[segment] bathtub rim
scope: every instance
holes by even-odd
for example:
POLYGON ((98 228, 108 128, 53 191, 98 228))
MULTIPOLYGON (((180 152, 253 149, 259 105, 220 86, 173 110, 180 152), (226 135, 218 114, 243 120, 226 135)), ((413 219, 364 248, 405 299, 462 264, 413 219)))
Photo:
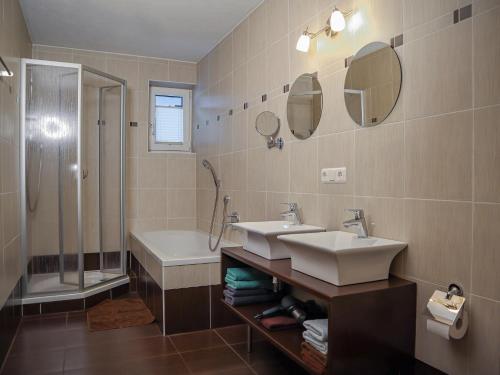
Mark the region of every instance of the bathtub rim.
MULTIPOLYGON (((140 232, 136 231, 129 231, 129 236, 133 238, 141 244, 143 248, 159 262, 163 267, 178 266, 184 266, 200 264, 220 263, 220 249, 210 257, 200 258, 196 258, 190 257, 173 259, 163 259, 161 256, 162 252, 142 236, 142 233, 149 232, 167 232, 170 230, 166 229, 167 230, 149 230, 140 232)), ((206 235, 208 240, 208 233, 200 230, 176 230, 178 229, 170 231, 196 233, 206 235)), ((223 239, 220 247, 237 247, 239 245, 223 239)), ((208 242, 207 245, 207 251, 210 252, 208 248, 208 242)))

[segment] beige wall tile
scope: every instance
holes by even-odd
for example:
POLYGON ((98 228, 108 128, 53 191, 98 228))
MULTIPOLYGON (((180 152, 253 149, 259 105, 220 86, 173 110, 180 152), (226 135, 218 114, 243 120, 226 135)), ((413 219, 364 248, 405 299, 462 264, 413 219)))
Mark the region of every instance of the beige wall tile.
POLYGON ((242 191, 247 189, 247 151, 242 151, 240 152, 235 152, 233 155, 233 164, 232 166, 233 170, 232 175, 233 179, 232 188, 236 190, 240 190, 242 191))
POLYGON ((288 33, 288 1, 278 0, 269 0, 266 2, 267 12, 267 35, 268 43, 271 44, 275 42, 280 39, 288 33))
POLYGON ((185 288, 193 287, 210 285, 209 278, 210 280, 210 275, 209 264, 199 264, 195 265, 163 267, 164 279, 163 289, 165 290, 185 288))
MULTIPOLYGON (((290 149, 286 147, 281 150, 275 148, 266 150, 266 160, 265 165, 266 171, 267 191, 278 192, 288 192, 290 187, 290 149)), ((263 164, 260 168, 264 168, 263 164)))
POLYGON ((456 9, 458 4, 456 0, 403 0, 404 16, 404 27, 405 31, 414 27, 430 21, 443 15, 452 13, 456 9))
POLYGON ((266 193, 262 192, 248 191, 247 196, 247 221, 264 221, 266 218, 266 210, 267 200, 266 193))
POLYGON ((290 178, 290 191, 298 193, 317 193, 319 176, 317 176, 317 168, 313 167, 318 164, 318 142, 316 138, 309 138, 309 140, 293 142, 287 146, 291 147, 290 178))
POLYGON ((368 230, 370 235, 379 237, 392 239, 396 240, 405 241, 405 200, 398 198, 359 197, 355 197, 355 206, 364 209, 368 230))
POLYGON ((289 51, 288 53, 289 43, 288 38, 286 35, 285 37, 271 45, 269 47, 266 52, 266 70, 267 72, 266 89, 267 94, 273 90, 281 91, 284 84, 289 83, 289 51))
POLYGON ((500 267, 500 233, 498 229, 500 226, 500 205, 496 204, 475 204, 474 209, 473 255, 472 260, 472 293, 500 301, 500 291, 498 287, 500 284, 500 274, 497 272, 500 267))
POLYGON ((441 285, 448 285, 452 280, 461 283, 467 291, 470 290, 470 263, 472 255, 472 205, 468 203, 416 200, 406 200, 405 216, 406 228, 405 238, 408 243, 406 269, 407 275, 441 285))
POLYGON ((474 189, 476 201, 491 202, 500 202, 500 170, 498 167, 500 163, 500 106, 498 106, 474 111, 474 189))
POLYGON ((500 74, 497 68, 500 64, 500 44, 490 42, 495 40, 500 32, 500 6, 488 12, 480 15, 474 21, 474 90, 475 106, 477 107, 494 104, 500 104, 500 74))
POLYGON ((149 90, 149 80, 162 81, 167 81, 171 80, 169 73, 169 68, 170 68, 168 60, 159 59, 139 58, 138 63, 138 81, 140 90, 149 90))
POLYGON ((289 27, 290 31, 295 29, 301 24, 309 20, 316 14, 317 10, 317 1, 289 0, 289 18, 290 16, 289 27))
POLYGON ((336 195, 318 195, 318 224, 324 227, 328 230, 333 230, 352 231, 348 228, 344 228, 342 223, 349 218, 345 211, 346 209, 355 207, 354 198, 353 196, 336 195))
POLYGON ((472 108, 472 93, 471 89, 472 81, 472 23, 469 19, 424 38, 405 45, 405 55, 404 64, 406 84, 406 95, 405 99, 406 111, 406 118, 411 119, 424 116, 463 110, 472 108))
POLYGON ((470 201, 472 197, 472 110, 453 114, 416 120, 407 122, 405 130, 405 157, 406 179, 405 184, 406 196, 410 197, 439 199, 462 200, 470 201))
POLYGON ((249 58, 253 57, 264 50, 266 46, 267 40, 267 10, 266 3, 264 2, 256 8, 250 15, 248 18, 249 24, 249 48, 248 50, 249 54, 249 58))
POLYGON ((196 219, 197 218, 194 217, 190 218, 168 218, 167 221, 167 229, 170 230, 196 230, 197 228, 197 224, 196 219))
POLYGON ((290 193, 289 198, 289 202, 294 202, 298 204, 299 210, 303 223, 311 225, 319 225, 318 202, 318 196, 315 194, 304 194, 290 193))
POLYGON ((233 164, 233 154, 224 154, 220 156, 220 167, 219 176, 221 183, 222 189, 227 190, 233 190, 233 171, 234 173, 233 164))
POLYGON ((469 368, 469 374, 496 374, 500 372, 500 362, 499 358, 500 348, 500 303, 474 296, 473 295, 471 299, 470 318, 470 329, 468 333, 469 337, 469 355, 470 359, 469 368))
POLYGON ((212 285, 217 285, 221 284, 221 267, 220 263, 210 263, 209 266, 210 275, 209 278, 209 284, 212 285))
POLYGON ((248 180, 248 190, 261 191, 266 191, 266 149, 262 148, 254 149, 248 150, 248 172, 247 176, 248 180))
POLYGON ((285 219, 280 214, 285 211, 287 207, 282 203, 290 202, 288 193, 284 193, 268 192, 267 195, 266 220, 274 221, 281 220, 285 219))
POLYGON ((167 214, 168 218, 187 218, 196 216, 196 190, 192 189, 192 190, 183 189, 185 190, 168 190, 167 195, 167 205, 168 209, 167 214))
POLYGON ((191 189, 196 187, 196 160, 194 157, 172 156, 169 155, 167 158, 167 188, 184 189, 182 188, 191 189))
POLYGON ((155 158, 138 158, 138 188, 155 189, 161 189, 166 187, 166 176, 167 168, 165 159, 155 158))
POLYGON ((167 211, 167 199, 165 190, 155 189, 142 189, 138 191, 138 216, 140 219, 161 218, 165 218, 167 211))
POLYGON ((355 132, 355 155, 355 190, 358 195, 403 197, 404 189, 404 150, 403 146, 404 132, 403 124, 378 126, 359 130, 355 132))
POLYGON ((139 65, 137 57, 127 57, 120 55, 116 55, 107 58, 107 72, 113 75, 121 78, 127 80, 127 87, 129 90, 140 89, 142 88, 139 84, 139 65))
POLYGON ((241 65, 234 70, 233 77, 233 99, 232 104, 235 110, 240 110, 243 108, 243 104, 246 100, 247 96, 247 63, 241 65))
POLYGON ((218 75, 219 79, 223 79, 227 75, 232 72, 233 68, 233 50, 232 52, 233 44, 233 36, 234 35, 230 34, 225 37, 223 41, 218 45, 219 51, 219 59, 220 63, 218 66, 218 75))
POLYGON ((248 124, 247 117, 248 111, 241 111, 233 114, 232 127, 232 142, 233 150, 236 151, 247 150, 247 132, 248 124))
POLYGON ((196 84, 197 80, 197 73, 196 64, 188 62, 170 61, 169 66, 169 80, 175 82, 187 83, 192 84, 196 84))
POLYGON ((247 144, 249 149, 252 148, 262 147, 266 144, 265 142, 265 138, 259 134, 256 130, 256 118, 261 112, 266 110, 266 103, 261 103, 260 100, 256 103, 255 103, 247 110, 244 112, 248 112, 247 116, 247 144))
POLYGON ((248 24, 249 22, 247 17, 236 28, 233 33, 233 64, 234 68, 238 67, 247 60, 248 56, 248 24))
POLYGON ((102 71, 106 71, 106 59, 104 54, 95 53, 81 50, 74 50, 73 57, 73 62, 85 65, 102 71))
POLYGON ((318 140, 319 144, 318 155, 318 164, 317 177, 319 181, 319 194, 347 194, 352 195, 354 191, 354 132, 345 132, 321 137, 318 140), (324 168, 335 168, 338 167, 347 167, 347 182, 344 184, 325 184, 321 183, 321 170, 324 168))
POLYGON ((253 100, 260 99, 261 95, 265 93, 266 81, 267 77, 266 56, 265 51, 261 51, 252 58, 248 60, 247 71, 247 97, 246 101, 249 102, 253 100))

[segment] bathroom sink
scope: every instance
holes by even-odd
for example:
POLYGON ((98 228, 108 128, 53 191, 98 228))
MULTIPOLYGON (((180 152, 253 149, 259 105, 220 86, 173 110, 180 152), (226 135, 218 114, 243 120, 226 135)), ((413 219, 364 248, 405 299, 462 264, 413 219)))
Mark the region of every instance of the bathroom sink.
POLYGON ((277 236, 285 234, 316 232, 324 232, 325 228, 302 224, 292 224, 287 221, 264 221, 262 222, 245 222, 232 224, 233 227, 241 229, 247 232, 246 240, 243 245, 244 249, 258 255, 270 260, 290 258, 290 254, 285 244, 277 239, 277 236))
POLYGON ((390 265, 394 257, 408 245, 402 242, 375 237, 359 238, 356 234, 340 231, 329 231, 331 232, 296 234, 279 235, 278 239, 286 244, 291 254, 291 265, 293 269, 338 286, 388 279, 390 265))

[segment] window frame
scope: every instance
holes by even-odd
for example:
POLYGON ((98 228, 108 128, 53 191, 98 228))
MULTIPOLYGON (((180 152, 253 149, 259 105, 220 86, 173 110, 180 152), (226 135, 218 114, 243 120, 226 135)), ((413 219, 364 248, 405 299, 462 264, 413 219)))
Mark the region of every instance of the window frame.
POLYGON ((148 134, 149 152, 166 152, 170 151, 183 152, 191 152, 191 127, 192 105, 192 90, 188 89, 156 86, 151 85, 149 89, 149 125, 148 134), (157 142, 154 134, 156 127, 156 96, 177 96, 182 97, 183 103, 183 143, 171 142, 157 142))

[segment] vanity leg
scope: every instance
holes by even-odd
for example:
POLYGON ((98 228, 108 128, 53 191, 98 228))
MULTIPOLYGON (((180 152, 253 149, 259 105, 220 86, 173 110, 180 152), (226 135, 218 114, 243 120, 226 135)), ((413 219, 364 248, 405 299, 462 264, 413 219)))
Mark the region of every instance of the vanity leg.
POLYGON ((247 353, 251 353, 252 351, 252 329, 250 325, 247 325, 247 353))

